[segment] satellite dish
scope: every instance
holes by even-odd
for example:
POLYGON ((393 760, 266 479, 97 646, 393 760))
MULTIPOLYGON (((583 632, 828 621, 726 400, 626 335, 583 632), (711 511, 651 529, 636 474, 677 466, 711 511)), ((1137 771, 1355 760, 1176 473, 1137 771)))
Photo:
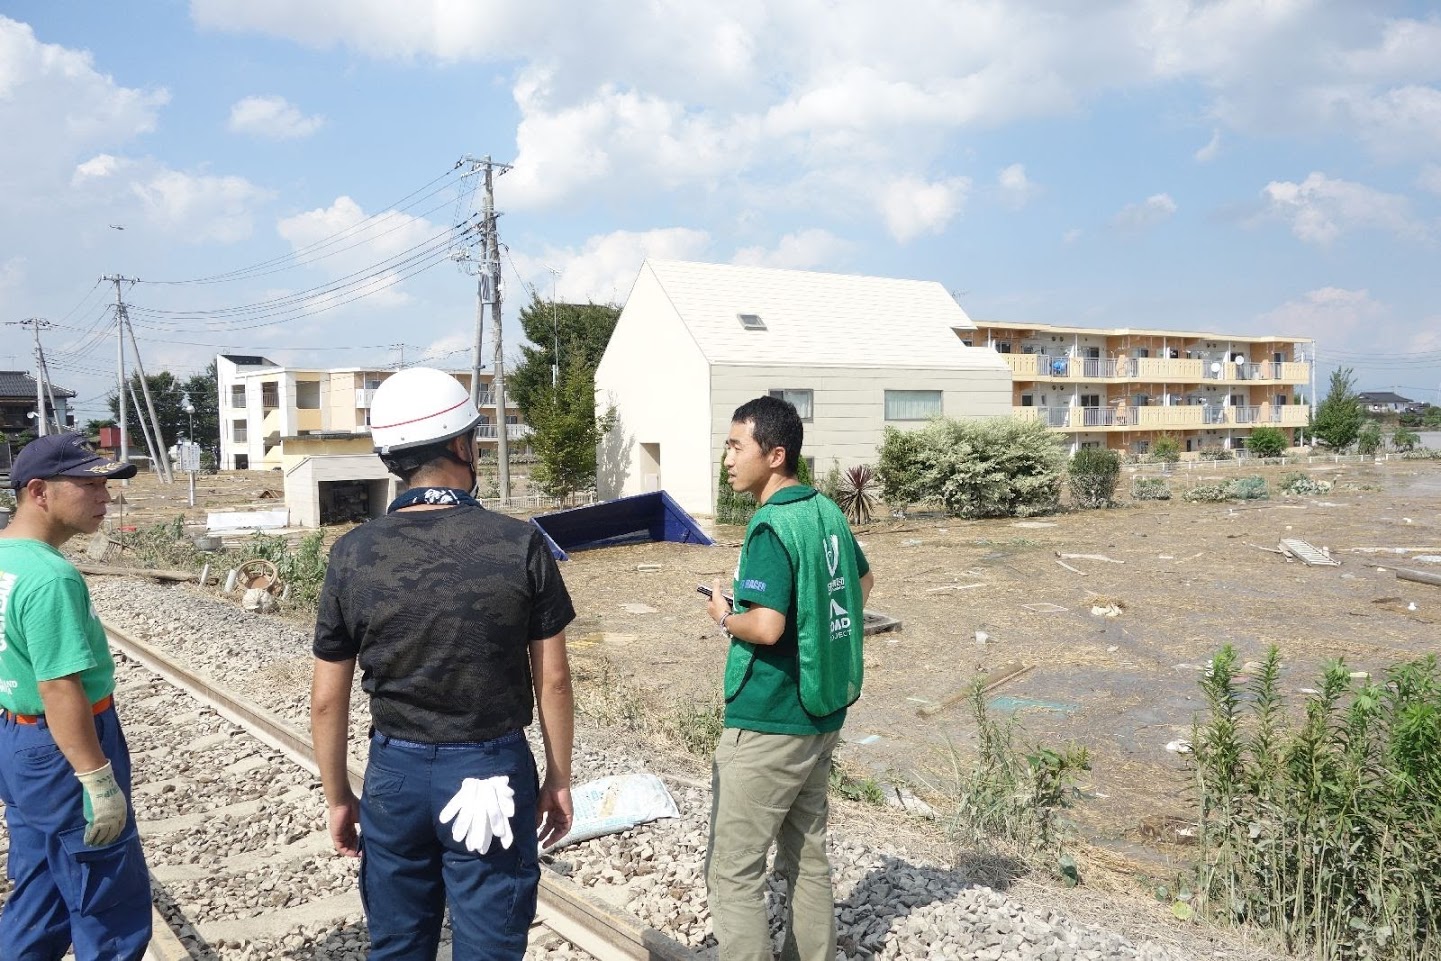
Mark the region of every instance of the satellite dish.
POLYGON ((1245 355, 1237 355, 1235 358, 1235 363, 1239 365, 1243 365, 1247 363, 1245 355))
POLYGON ((1210 368, 1212 373, 1220 373, 1222 369, 1222 366, 1220 362, 1213 362, 1210 368))

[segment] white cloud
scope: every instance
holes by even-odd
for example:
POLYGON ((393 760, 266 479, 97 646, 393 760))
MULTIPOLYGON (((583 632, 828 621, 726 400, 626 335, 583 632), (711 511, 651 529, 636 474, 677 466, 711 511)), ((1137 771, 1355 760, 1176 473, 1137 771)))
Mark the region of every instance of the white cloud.
POLYGON ((849 254, 853 248, 852 244, 825 230, 811 228, 782 236, 774 248, 755 246, 742 248, 736 252, 732 262, 737 264, 776 267, 802 270, 824 268, 835 269, 837 261, 849 254))
POLYGON ((885 184, 877 194, 877 205, 890 233, 898 242, 905 243, 924 233, 940 233, 962 209, 970 188, 969 178, 960 177, 930 182, 916 177, 902 177, 885 184))
POLYGON ((1075 244, 1083 236, 1084 232, 1081 228, 1070 228, 1063 233, 1062 238, 1062 244, 1069 246, 1075 244))
POLYGON ((242 99, 232 106, 229 121, 229 128, 232 132, 257 136, 272 139, 297 139, 310 136, 324 124, 324 118, 320 114, 307 116, 281 96, 250 96, 242 99))
POLYGON ((24 280, 26 258, 15 256, 0 262, 0 291, 19 288, 24 280))
POLYGON ((1221 134, 1219 130, 1214 130, 1210 139, 1207 144, 1197 150, 1193 155, 1196 162, 1206 164, 1212 162, 1219 154, 1221 146, 1221 134))
POLYGON ((1178 209, 1176 202, 1166 192, 1149 196, 1143 201, 1125 206, 1111 220, 1112 226, 1122 231, 1135 232, 1143 231, 1157 226, 1170 219, 1178 209))
POLYGON ((150 159, 127 158, 101 153, 75 166, 71 179, 71 193, 78 204, 105 210, 106 214, 133 228, 148 226, 165 232, 168 236, 189 243, 214 242, 230 244, 252 235, 256 210, 273 196, 272 192, 238 176, 176 171, 150 159))
POLYGON ((1366 289, 1352 290, 1335 287, 1324 287, 1308 292, 1299 299, 1290 301, 1260 315, 1256 320, 1265 332, 1285 336, 1315 337, 1324 353, 1326 346, 1372 347, 1377 341, 1377 326, 1387 319, 1388 307, 1372 299, 1366 289))
POLYGON ((95 69, 91 54, 39 41, 30 26, 0 15, 0 129, 6 132, 0 139, 0 207, 19 203, 47 188, 58 187, 57 178, 74 163, 77 157, 98 147, 122 143, 155 129, 159 109, 170 100, 165 89, 140 90, 123 87, 95 69))
MULTIPOLYGON (((623 230, 587 238, 580 247, 547 247, 538 256, 512 251, 515 268, 527 284, 534 285, 548 298, 551 287, 551 275, 546 267, 560 268, 557 298, 564 302, 624 303, 644 259, 669 259, 692 260, 704 257, 711 247, 711 236, 703 230, 676 227, 637 232, 623 230)), ((514 302, 516 294, 507 295, 514 302)))
POLYGON ((1344 233, 1362 229, 1382 230, 1404 238, 1423 239, 1427 233, 1426 228, 1412 217, 1409 200, 1404 197, 1383 192, 1358 183, 1329 178, 1320 172, 1312 172, 1303 182, 1272 181, 1262 191, 1267 207, 1263 217, 1286 221, 1295 237, 1307 243, 1327 246, 1344 233))
POLYGON ((1024 165, 1017 163, 1004 168, 998 173, 997 182, 1004 203, 1015 209, 1023 207, 1032 199, 1039 189, 1027 176, 1024 165))
POLYGON ((396 210, 369 216, 353 198, 341 195, 329 207, 318 208, 283 219, 277 222, 277 232, 287 241, 303 263, 332 280, 346 279, 346 287, 316 305, 362 302, 371 307, 392 307, 412 302, 410 296, 399 285, 407 270, 420 262, 414 258, 443 254, 450 246, 444 227, 396 210))

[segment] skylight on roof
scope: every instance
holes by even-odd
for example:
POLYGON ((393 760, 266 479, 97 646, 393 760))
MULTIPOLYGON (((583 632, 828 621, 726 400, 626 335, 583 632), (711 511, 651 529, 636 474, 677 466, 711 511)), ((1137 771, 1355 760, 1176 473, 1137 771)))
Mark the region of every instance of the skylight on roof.
POLYGON ((764 322, 758 314, 750 313, 738 313, 737 317, 744 329, 749 330, 765 330, 766 326, 764 322))

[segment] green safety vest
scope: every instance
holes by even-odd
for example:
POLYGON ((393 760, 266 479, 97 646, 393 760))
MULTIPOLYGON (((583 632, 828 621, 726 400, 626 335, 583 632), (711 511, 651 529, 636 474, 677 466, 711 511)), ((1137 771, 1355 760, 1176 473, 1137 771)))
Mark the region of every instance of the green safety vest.
MULTIPOLYGON (((746 552, 753 533, 763 526, 771 527, 787 552, 795 579, 793 595, 798 643, 800 704, 811 716, 824 717, 851 705, 860 696, 863 679, 864 616, 861 585, 849 523, 832 500, 814 493, 808 497, 783 503, 767 502, 751 518, 737 571, 745 571, 746 552)), ((756 645, 736 640, 729 651, 725 675, 725 697, 733 698, 747 679, 756 645)))

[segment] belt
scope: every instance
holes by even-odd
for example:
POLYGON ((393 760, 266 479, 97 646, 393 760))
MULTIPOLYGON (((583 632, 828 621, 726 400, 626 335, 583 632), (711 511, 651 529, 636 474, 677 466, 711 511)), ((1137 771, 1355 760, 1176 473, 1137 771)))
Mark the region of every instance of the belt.
MULTIPOLYGON (((19 724, 27 724, 32 725, 37 724, 44 719, 44 715, 34 715, 14 713, 0 706, 0 719, 7 719, 19 724)), ((113 706, 114 702, 113 695, 108 695, 91 705, 92 716, 100 714, 113 706)))

